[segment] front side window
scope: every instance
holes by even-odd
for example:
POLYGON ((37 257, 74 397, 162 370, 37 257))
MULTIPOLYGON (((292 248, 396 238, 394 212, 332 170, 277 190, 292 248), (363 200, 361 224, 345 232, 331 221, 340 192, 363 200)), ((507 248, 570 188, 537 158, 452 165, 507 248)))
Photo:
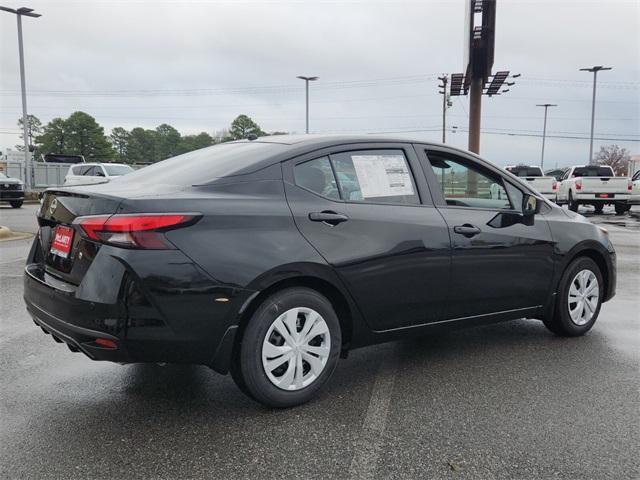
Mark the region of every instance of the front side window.
POLYGON ((347 152, 330 155, 333 163, 343 199, 347 201, 396 204, 419 204, 420 202, 412 177, 408 162, 402 150, 372 150, 347 152))
POLYGON ((323 157, 296 165, 294 171, 295 183, 300 186, 320 195, 326 197, 333 199, 340 199, 339 193, 331 165, 328 157, 323 157))
POLYGON ((498 209, 511 209, 512 206, 502 180, 500 176, 483 168, 439 152, 429 152, 428 157, 445 199, 447 205, 464 207, 498 209))

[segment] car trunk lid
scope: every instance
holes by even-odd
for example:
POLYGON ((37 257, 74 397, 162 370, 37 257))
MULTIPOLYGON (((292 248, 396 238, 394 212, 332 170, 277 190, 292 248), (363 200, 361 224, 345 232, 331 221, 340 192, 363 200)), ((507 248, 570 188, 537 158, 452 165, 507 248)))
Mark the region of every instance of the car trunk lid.
POLYGON ((65 189, 66 190, 49 190, 44 194, 40 210, 37 215, 39 226, 38 237, 43 258, 45 271, 67 282, 78 285, 81 281, 100 248, 100 244, 88 241, 82 236, 80 230, 73 222, 81 216, 112 214, 116 212, 123 198, 99 194, 65 189))

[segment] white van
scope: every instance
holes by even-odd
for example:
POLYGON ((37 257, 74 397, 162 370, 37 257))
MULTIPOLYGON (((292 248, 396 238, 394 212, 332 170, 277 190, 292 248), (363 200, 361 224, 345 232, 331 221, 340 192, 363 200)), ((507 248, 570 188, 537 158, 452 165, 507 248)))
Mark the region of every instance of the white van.
POLYGON ((129 165, 117 163, 81 163, 70 167, 64 182, 64 186, 77 185, 85 185, 103 183, 109 182, 110 180, 134 171, 134 169, 129 165))

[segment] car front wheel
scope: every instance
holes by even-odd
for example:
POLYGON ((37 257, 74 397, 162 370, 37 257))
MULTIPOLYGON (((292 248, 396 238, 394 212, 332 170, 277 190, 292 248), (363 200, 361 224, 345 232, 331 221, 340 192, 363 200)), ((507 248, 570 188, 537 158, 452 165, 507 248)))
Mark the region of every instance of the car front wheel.
POLYGON ((19 200, 15 201, 10 201, 10 204, 12 208, 19 208, 23 205, 23 201, 22 200, 19 200))
POLYGON ((581 257, 572 262, 565 271, 560 281, 553 317, 543 320, 549 330, 560 336, 579 336, 584 334, 592 328, 599 314, 604 293, 604 285, 602 275, 598 266, 591 258, 581 257))
POLYGON ((233 378, 242 390, 257 401, 269 407, 289 407, 307 402, 317 393, 330 377, 337 363, 341 347, 341 332, 338 318, 330 302, 316 291, 306 288, 297 287, 282 290, 265 299, 252 316, 244 332, 231 370, 233 378))

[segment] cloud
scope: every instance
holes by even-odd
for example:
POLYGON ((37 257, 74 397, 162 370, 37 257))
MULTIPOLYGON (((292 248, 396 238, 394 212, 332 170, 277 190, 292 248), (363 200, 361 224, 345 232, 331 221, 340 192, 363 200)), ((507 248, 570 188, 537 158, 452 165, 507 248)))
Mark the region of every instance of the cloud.
MULTIPOLYGON (((464 4, 463 0, 430 2, 372 1, 314 2, 169 2, 165 1, 93 2, 31 2, 30 6, 44 15, 39 19, 24 19, 24 28, 30 111, 45 121, 80 109, 94 115, 105 128, 142 126, 150 128, 166 121, 185 133, 222 129, 239 113, 249 114, 266 130, 302 131, 304 127, 304 89, 296 74, 318 75, 320 80, 311 85, 311 129, 320 132, 364 132, 430 130, 414 134, 433 140, 440 139, 441 99, 437 92, 436 74, 462 71, 464 4), (77 96, 88 90, 102 95, 77 96)), ((596 131, 608 137, 639 139, 640 13, 637 2, 515 1, 498 3, 495 70, 507 68, 524 76, 506 95, 483 100, 483 127, 495 133, 482 135, 482 155, 499 163, 539 162, 540 137, 509 137, 503 133, 538 134, 542 126, 542 111, 535 103, 559 103, 559 107, 549 111, 549 134, 584 137, 590 126, 591 77, 577 69, 596 64, 612 65, 615 70, 600 74, 596 131)), ((19 91, 15 18, 5 13, 0 16, 0 62, 0 91, 19 91)), ((548 138, 545 162, 560 165, 586 161, 589 140, 548 138)), ((15 122, 20 113, 20 96, 0 95, 0 132, 17 130, 15 122)), ((463 97, 448 111, 450 125, 467 128, 467 99, 463 97)), ((451 144, 466 147, 466 133, 449 134, 451 144)), ((17 135, 0 135, 0 146, 17 144, 17 135)), ((639 142, 616 142, 637 153, 639 142)))

